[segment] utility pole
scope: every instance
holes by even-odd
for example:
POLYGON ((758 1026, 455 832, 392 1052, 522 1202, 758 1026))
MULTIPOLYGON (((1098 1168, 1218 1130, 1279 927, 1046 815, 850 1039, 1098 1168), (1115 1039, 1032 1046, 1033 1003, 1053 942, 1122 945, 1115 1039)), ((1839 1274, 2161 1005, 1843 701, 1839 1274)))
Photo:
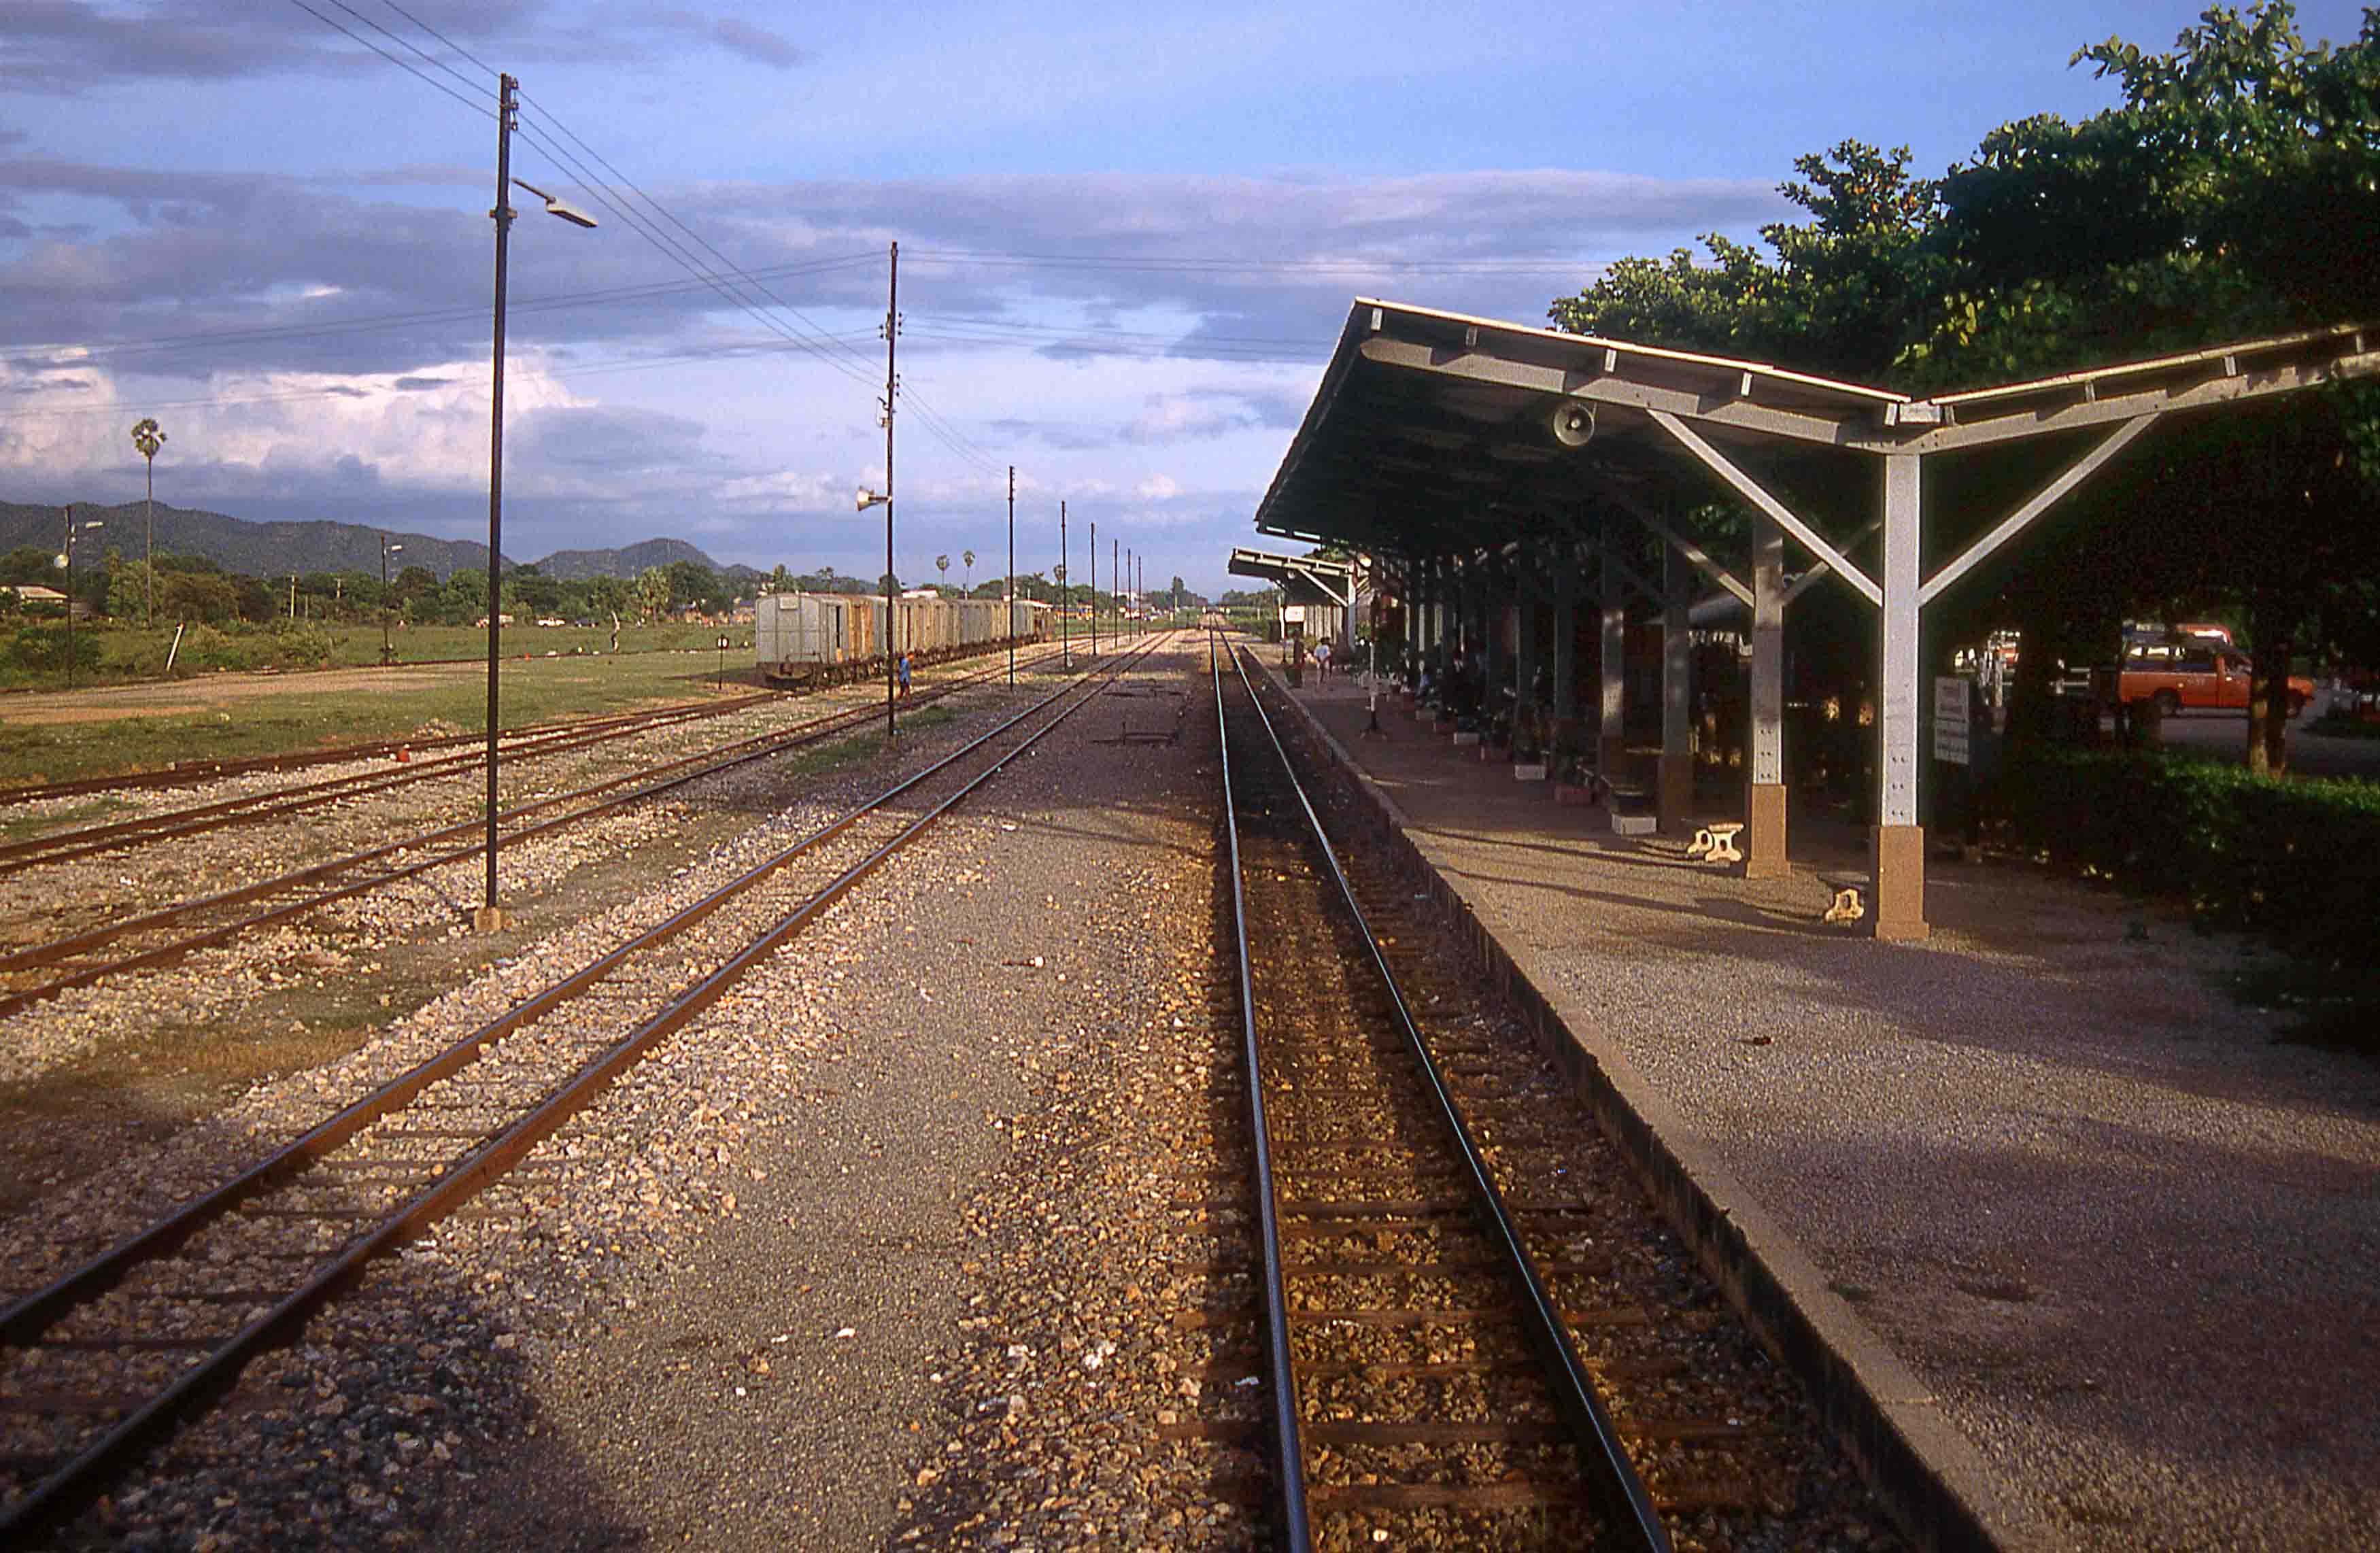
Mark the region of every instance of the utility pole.
POLYGON ((1111 534, 1111 588, 1115 613, 1113 637, 1120 643, 1123 622, 1123 594, 1117 568, 1117 554, 1121 542, 1111 534))
POLYGON ((498 814, 499 672, 501 621, 501 534, 504 365, 509 228, 515 214, 509 205, 509 142, 516 114, 516 80, 508 74, 500 74, 499 139, 493 207, 490 213, 495 227, 495 257, 493 284, 489 551, 487 562, 488 658, 485 724, 485 861, 484 904, 478 926, 485 932, 500 931, 504 920, 498 906, 498 814))
POLYGON ((890 269, 888 284, 888 308, 884 328, 887 349, 886 390, 883 401, 883 421, 886 443, 886 482, 884 495, 886 535, 886 570, 884 583, 886 605, 885 653, 887 668, 887 741, 896 736, 895 708, 897 661, 895 649, 896 608, 893 556, 893 517, 892 514, 894 411, 897 385, 895 346, 900 320, 897 306, 897 240, 890 244, 890 269))
POLYGON ((1062 668, 1071 671, 1071 601, 1066 585, 1068 543, 1066 534, 1067 515, 1066 503, 1061 499, 1061 528, 1062 534, 1061 559, 1056 570, 1059 600, 1058 613, 1062 625, 1062 668))
POLYGON ((386 535, 380 535, 382 597, 381 608, 383 626, 382 665, 386 666, 395 661, 390 634, 391 613, 388 598, 388 558, 392 553, 402 552, 405 547, 401 544, 391 545, 386 535))
POLYGON ((1013 689, 1015 682, 1016 598, 1014 548, 1014 467, 1008 467, 1008 537, 1007 634, 1009 637, 1009 684, 1013 689))
POLYGON ((1096 661, 1099 649, 1096 557, 1096 521, 1090 524, 1087 549, 1090 573, 1087 598, 1090 607, 1090 656, 1096 661))

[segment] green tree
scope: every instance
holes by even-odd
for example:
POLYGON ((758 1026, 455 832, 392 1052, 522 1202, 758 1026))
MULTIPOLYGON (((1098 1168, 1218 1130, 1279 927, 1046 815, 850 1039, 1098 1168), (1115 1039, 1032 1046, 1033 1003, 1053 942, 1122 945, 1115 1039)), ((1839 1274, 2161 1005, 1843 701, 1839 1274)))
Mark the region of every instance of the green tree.
POLYGON ((674 602, 671 575, 666 568, 651 567, 640 574, 636 582, 634 598, 639 618, 649 625, 662 617, 674 602))
POLYGON ((1791 363, 1798 370, 1868 382, 1888 379, 1909 346, 1925 338, 1938 320, 1944 262, 1926 245, 1940 215, 1939 183, 1912 176, 1907 147, 1888 152, 1851 140, 1825 153, 1801 156, 1793 164, 1801 178, 1779 184, 1779 191, 1815 217, 1805 224, 1772 223, 1760 229, 1767 252, 1713 233, 1703 238, 1707 262, 1682 247, 1664 260, 1624 257, 1582 292, 1551 303, 1548 315, 1560 329, 1641 343, 1791 363))
MULTIPOLYGON (((1916 353, 1920 376, 1942 382, 2058 370, 2380 313, 2380 13, 2367 11, 2360 38, 2343 48, 2305 46, 2286 0, 2236 11, 2212 8, 2163 55, 2112 38, 2075 55, 2119 86, 2121 103, 2076 125, 2045 115, 2001 127, 1943 181, 1939 247, 1957 280, 1935 335, 1916 353)), ((2361 580, 2380 571, 2380 392, 2345 385, 2254 411, 2184 419, 2158 439, 2155 468, 2109 506, 2104 540, 2145 561, 2137 593, 2238 611, 2256 667, 2249 758, 2252 769, 2279 769, 2286 761, 2287 677, 2295 654, 2338 648, 2373 634, 2361 618, 2373 601, 2361 580)))
POLYGON ((141 576, 144 590, 142 595, 144 626, 153 625, 154 578, 153 520, 153 462, 167 439, 153 418, 143 418, 131 429, 130 438, 138 452, 144 457, 146 491, 144 555, 141 576))

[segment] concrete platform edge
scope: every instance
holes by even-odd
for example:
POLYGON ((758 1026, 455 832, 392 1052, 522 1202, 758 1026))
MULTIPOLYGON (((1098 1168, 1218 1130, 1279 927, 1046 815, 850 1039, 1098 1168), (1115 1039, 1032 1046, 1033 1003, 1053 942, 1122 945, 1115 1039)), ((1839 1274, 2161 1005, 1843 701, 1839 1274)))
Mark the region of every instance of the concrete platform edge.
POLYGON ((1669 1222, 1770 1351, 1808 1386, 1820 1413, 1900 1528, 1919 1547, 1948 1550, 2034 1550, 2063 1547, 2037 1514, 2008 1490, 1908 1365, 1862 1321, 1794 1239, 1771 1218, 1623 1055, 1591 1030, 1573 1029, 1482 919, 1462 888, 1436 867, 1413 836, 1406 815, 1300 699, 1290 697, 1306 730, 1372 802, 1376 825, 1458 929, 1473 954, 1514 1004, 1607 1132, 1628 1154, 1669 1222))

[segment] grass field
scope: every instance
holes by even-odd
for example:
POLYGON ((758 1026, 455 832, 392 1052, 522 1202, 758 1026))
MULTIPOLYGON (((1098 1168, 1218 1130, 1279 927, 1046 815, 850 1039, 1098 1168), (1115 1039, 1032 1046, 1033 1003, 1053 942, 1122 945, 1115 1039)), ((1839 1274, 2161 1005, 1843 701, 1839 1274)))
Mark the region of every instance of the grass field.
MULTIPOLYGON (((468 732, 484 727, 485 669, 468 665, 278 675, 220 674, 184 683, 79 692, 72 697, 0 698, 0 787, 164 768, 176 761, 238 758, 414 734, 468 732)), ((501 722, 506 728, 712 695, 716 652, 645 652, 594 657, 505 659, 501 670, 501 722)), ((748 656, 729 652, 726 689, 731 693, 752 688, 748 656)))
MULTIPOLYGON (((195 678, 221 668, 296 670, 379 665, 383 635, 379 625, 302 625, 298 630, 249 625, 215 631, 193 626, 176 660, 173 678, 195 678)), ((79 670, 74 682, 80 686, 137 683, 166 677, 165 663, 176 636, 172 625, 151 628, 109 623, 77 627, 76 636, 97 645, 98 667, 79 670)), ((416 663, 484 658, 487 646, 484 627, 424 625, 392 629, 388 640, 396 663, 416 663)), ((618 647, 622 654, 713 648, 719 635, 731 637, 730 664, 738 651, 748 656, 754 637, 751 626, 662 625, 622 627, 618 647)), ((506 657, 608 653, 613 637, 608 625, 586 627, 516 625, 504 630, 500 648, 506 657)), ((67 684, 62 668, 30 668, 0 651, 0 689, 59 689, 67 684)))

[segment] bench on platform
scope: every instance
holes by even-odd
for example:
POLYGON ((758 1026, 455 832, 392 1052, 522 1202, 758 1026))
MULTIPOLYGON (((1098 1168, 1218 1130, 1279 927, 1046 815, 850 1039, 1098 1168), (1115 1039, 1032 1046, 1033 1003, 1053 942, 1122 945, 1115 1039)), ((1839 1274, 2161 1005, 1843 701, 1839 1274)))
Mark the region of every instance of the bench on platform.
POLYGON ((1735 844, 1735 838, 1745 829, 1744 822, 1717 822, 1697 830, 1694 840, 1686 849, 1686 855, 1718 863, 1743 862, 1743 855, 1735 844))
POLYGON ((1831 903, 1819 920, 1825 925, 1849 925, 1862 920, 1866 914, 1864 894, 1868 885, 1864 878, 1822 877, 1820 880, 1833 892, 1831 903))

